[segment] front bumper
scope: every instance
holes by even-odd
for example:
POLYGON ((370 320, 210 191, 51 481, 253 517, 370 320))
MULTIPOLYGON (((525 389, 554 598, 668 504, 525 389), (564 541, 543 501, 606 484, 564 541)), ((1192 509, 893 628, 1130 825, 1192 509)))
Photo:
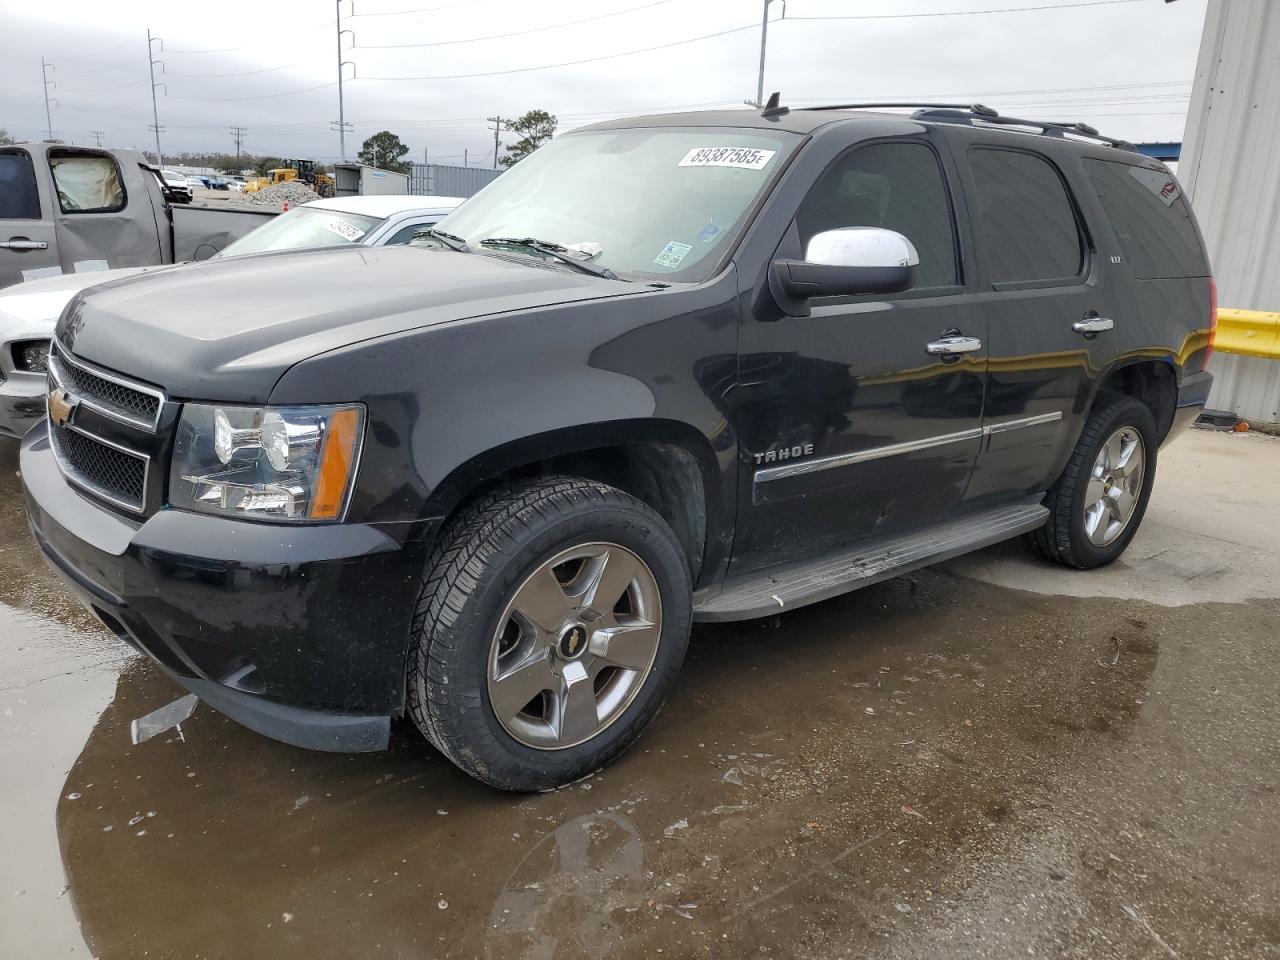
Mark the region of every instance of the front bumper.
POLYGON ((387 745, 390 719, 403 709, 405 670, 412 616, 421 582, 422 541, 400 543, 381 528, 358 524, 288 527, 162 509, 145 521, 131 520, 100 506, 67 484, 57 468, 43 423, 24 438, 20 462, 30 527, 48 562, 106 627, 157 662, 174 679, 221 712, 257 732, 305 748, 339 751, 378 750, 387 745))
POLYGON ((12 370, 5 379, 0 379, 0 435, 21 439, 32 426, 45 416, 45 400, 48 389, 46 375, 12 370))
POLYGON ((1173 440, 1189 427, 1199 417, 1207 402, 1213 381, 1213 376, 1207 370, 1199 373, 1185 375, 1179 388, 1172 423, 1163 443, 1167 443, 1173 440))

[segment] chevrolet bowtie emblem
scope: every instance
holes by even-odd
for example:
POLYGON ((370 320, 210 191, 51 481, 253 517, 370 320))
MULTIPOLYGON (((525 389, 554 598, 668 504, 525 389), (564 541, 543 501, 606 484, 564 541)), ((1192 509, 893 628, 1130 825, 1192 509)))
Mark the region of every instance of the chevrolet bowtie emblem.
POLYGON ((65 391, 60 388, 56 388, 49 392, 47 399, 48 416, 51 422, 58 426, 65 426, 70 420, 76 405, 75 401, 68 396, 65 391))

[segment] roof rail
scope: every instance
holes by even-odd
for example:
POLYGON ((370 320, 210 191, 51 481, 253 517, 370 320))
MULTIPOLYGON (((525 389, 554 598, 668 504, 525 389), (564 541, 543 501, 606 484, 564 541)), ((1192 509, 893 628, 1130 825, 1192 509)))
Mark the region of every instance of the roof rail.
POLYGON ((806 110, 833 110, 903 108, 913 108, 944 109, 970 113, 979 116, 999 116, 996 111, 981 104, 956 104, 909 102, 882 102, 874 103, 861 103, 837 104, 815 106, 800 108, 806 110))
POLYGON ((1012 126, 1034 128, 1042 135, 1064 139, 1069 135, 1098 142, 1121 149, 1132 151, 1137 149, 1128 141, 1102 135, 1094 128, 1084 123, 1029 120, 999 115, 996 111, 985 108, 981 111, 963 108, 929 106, 912 114, 912 119, 954 124, 1012 126))

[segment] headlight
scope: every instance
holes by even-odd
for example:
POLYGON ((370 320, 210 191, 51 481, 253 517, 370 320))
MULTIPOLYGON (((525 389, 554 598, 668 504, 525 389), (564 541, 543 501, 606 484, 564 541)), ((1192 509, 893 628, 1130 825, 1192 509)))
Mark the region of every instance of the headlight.
POLYGON ((49 341, 45 340, 38 341, 21 341, 14 344, 12 350, 16 369, 36 373, 47 373, 49 346, 49 341))
POLYGON ((305 522, 342 520, 356 470, 364 428, 364 409, 361 405, 266 407, 221 406, 185 404, 179 426, 170 478, 170 506, 210 513, 276 521, 305 522))

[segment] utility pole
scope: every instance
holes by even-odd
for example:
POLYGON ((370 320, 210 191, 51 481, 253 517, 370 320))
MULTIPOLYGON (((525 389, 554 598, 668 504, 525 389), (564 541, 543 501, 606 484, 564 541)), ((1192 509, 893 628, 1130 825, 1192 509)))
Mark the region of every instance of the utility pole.
POLYGON ((96 145, 99 149, 102 145, 102 138, 106 133, 103 131, 93 130, 89 132, 95 137, 96 145))
MULTIPOLYGON (((758 76, 757 97, 755 101, 745 101, 749 104, 758 108, 764 105, 764 77, 766 61, 767 37, 769 18, 769 6, 775 0, 763 0, 760 55, 758 76)), ((783 4, 783 11, 782 18, 785 18, 785 6, 786 0, 782 0, 783 4)))
POLYGON ((159 125, 158 116, 157 96, 156 91, 158 86, 164 86, 167 94, 167 84, 155 82, 155 67, 159 65, 163 74, 164 70, 164 63, 155 58, 154 43, 160 42, 160 52, 163 52, 163 42, 161 38, 153 38, 148 27, 147 32, 149 69, 151 85, 151 96, 153 108, 153 123, 151 127, 155 134, 155 144, 157 160, 157 167, 162 167, 163 163, 160 144, 160 134, 163 128, 159 125))
POLYGON ((500 115, 494 117, 486 118, 487 121, 494 124, 494 157, 493 168, 498 169, 498 154, 500 147, 499 135, 503 125, 503 120, 500 115))
MULTIPOLYGON (((47 136, 49 140, 54 140, 51 118, 51 113, 50 106, 51 100, 49 93, 50 88, 56 89, 56 82, 49 79, 48 74, 56 69, 54 65, 46 62, 43 56, 41 60, 42 66, 42 72, 44 99, 46 109, 47 131, 47 136)), ((58 102, 56 98, 53 98, 53 102, 58 102)))
POLYGON ((425 147, 423 151, 424 159, 424 165, 429 165, 429 149, 425 147))
POLYGON ((355 66, 354 62, 342 60, 342 37, 344 33, 350 34, 354 45, 354 32, 348 29, 344 30, 341 21, 341 6, 342 0, 336 0, 335 6, 336 12, 336 39, 337 43, 339 116, 337 121, 331 123, 331 127, 339 132, 341 161, 345 163, 347 159, 345 140, 345 133, 352 127, 345 120, 344 93, 343 89, 344 67, 350 64, 353 68, 353 79, 355 75, 355 66))
POLYGON ((230 132, 234 140, 236 148, 236 160, 239 161, 241 154, 241 150, 242 142, 247 132, 247 128, 236 126, 231 126, 230 132))

